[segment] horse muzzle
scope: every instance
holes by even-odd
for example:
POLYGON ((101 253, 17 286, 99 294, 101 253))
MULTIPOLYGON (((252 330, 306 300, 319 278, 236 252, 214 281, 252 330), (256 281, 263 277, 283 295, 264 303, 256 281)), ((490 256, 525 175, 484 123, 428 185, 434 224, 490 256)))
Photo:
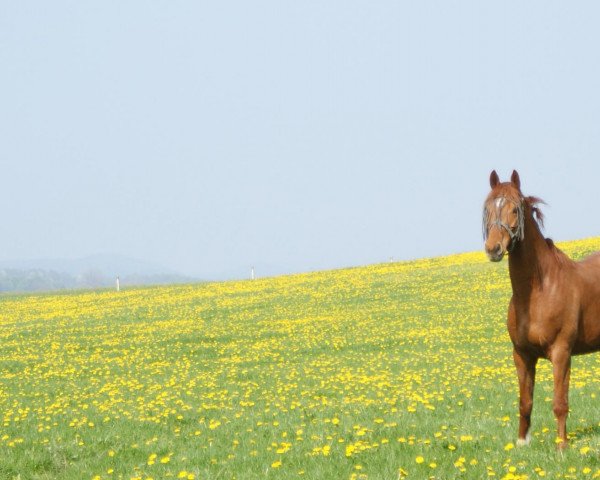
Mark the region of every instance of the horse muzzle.
POLYGON ((504 256, 505 252, 505 250, 502 245, 498 243, 491 249, 490 249, 486 246, 485 250, 487 256, 490 261, 494 262, 498 262, 502 260, 504 256))

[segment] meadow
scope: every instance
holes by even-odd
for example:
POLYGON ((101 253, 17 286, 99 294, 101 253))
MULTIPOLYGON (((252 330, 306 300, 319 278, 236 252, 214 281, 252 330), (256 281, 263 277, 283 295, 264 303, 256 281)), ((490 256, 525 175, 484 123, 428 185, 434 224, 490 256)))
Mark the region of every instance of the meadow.
MULTIPOLYGON (((11 479, 298 479, 600 478, 600 354, 574 357, 571 383, 569 428, 570 448, 562 454, 556 450, 550 363, 539 362, 530 447, 516 447, 518 416, 517 384, 505 322, 510 289, 506 262, 490 264, 480 252, 446 257, 255 280, 151 288, 0 297, 0 479, 11 479)), ((575 259, 600 248, 600 237, 558 245, 575 259)))

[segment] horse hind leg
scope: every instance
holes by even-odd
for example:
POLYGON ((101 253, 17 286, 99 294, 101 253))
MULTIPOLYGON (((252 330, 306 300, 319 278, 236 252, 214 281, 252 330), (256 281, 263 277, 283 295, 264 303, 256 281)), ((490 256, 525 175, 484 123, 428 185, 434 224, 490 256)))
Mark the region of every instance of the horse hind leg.
POLYGON ((513 352, 513 357, 517 372, 519 384, 519 429, 517 443, 520 446, 529 444, 531 436, 530 437, 531 416, 533 405, 533 395, 534 389, 537 358, 525 355, 519 352, 515 349, 513 352))

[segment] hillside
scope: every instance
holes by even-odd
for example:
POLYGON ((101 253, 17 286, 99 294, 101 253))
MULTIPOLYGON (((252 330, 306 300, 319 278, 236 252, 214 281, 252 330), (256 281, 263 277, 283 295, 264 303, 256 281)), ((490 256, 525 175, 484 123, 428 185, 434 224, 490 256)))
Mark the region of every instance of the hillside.
POLYGON ((108 288, 114 288, 117 275, 122 286, 132 286, 183 283, 190 283, 193 279, 170 270, 162 266, 116 254, 100 254, 81 258, 67 259, 55 259, 51 258, 43 259, 0 261, 0 292, 36 292, 73 289, 108 288))
MULTIPOLYGON (((600 369, 599 356, 576 357, 573 364, 569 429, 573 447, 560 457, 554 449, 555 429, 549 398, 553 389, 547 361, 539 366, 532 446, 522 449, 514 448, 518 412, 516 380, 504 318, 510 293, 506 261, 493 265, 480 252, 446 257, 245 281, 105 291, 3 297, 0 301, 0 407, 4 421, 0 428, 0 478, 113 478, 262 479, 267 478, 354 479, 439 478, 581 478, 598 472, 600 406, 596 398, 600 369)), ((600 237, 558 245, 575 258, 600 248, 600 237)))

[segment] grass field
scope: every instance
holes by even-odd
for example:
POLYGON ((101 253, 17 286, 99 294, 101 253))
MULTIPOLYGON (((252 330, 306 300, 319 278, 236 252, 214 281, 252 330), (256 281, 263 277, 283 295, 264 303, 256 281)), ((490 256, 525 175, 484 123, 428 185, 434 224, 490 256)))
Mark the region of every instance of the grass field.
MULTIPOLYGON (((600 478, 600 355, 574 358, 568 426, 572 445, 563 455, 555 450, 555 424, 551 409, 552 384, 549 362, 540 362, 535 396, 532 445, 515 448, 518 418, 516 377, 504 321, 510 293, 506 261, 499 264, 488 263, 481 252, 405 263, 394 263, 260 280, 143 289, 0 297, 0 479, 261 479, 536 478, 600 478)), ((600 247, 600 237, 560 245, 576 258, 600 247)))

